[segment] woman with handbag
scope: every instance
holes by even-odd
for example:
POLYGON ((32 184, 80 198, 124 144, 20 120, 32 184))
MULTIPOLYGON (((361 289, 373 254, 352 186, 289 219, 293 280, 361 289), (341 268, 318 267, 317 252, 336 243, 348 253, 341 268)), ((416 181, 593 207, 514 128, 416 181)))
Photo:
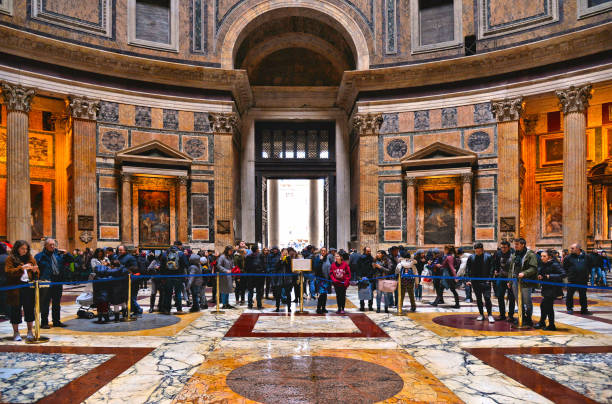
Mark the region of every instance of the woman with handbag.
MULTIPOLYGON (((554 320, 554 311, 553 307, 555 298, 564 295, 561 286, 542 284, 542 295, 543 299, 541 303, 541 314, 540 321, 534 325, 534 329, 542 329, 550 331, 556 331, 554 320), (548 318, 548 326, 545 324, 546 318, 548 318)), ((542 252, 541 257, 542 264, 539 270, 538 279, 543 281, 561 283, 566 274, 564 270, 561 266, 558 261, 553 258, 553 250, 549 250, 542 252)))
MULTIPOLYGON (((389 313, 388 308, 391 305, 393 293, 397 287, 397 281, 392 279, 377 279, 377 294, 376 298, 377 306, 377 313, 380 313, 380 306, 381 300, 384 296, 385 313, 389 313)), ((379 250, 376 255, 376 258, 373 264, 373 266, 375 273, 375 277, 385 277, 393 274, 395 270, 391 267, 391 263, 385 250, 379 250)))
MULTIPOLYGON (((6 286, 11 286, 24 285, 39 278, 40 274, 39 269, 31 253, 30 246, 27 241, 19 240, 15 243, 5 262, 5 271, 7 279, 6 286)), ((21 287, 23 288, 7 290, 7 303, 9 307, 10 315, 10 322, 14 332, 13 341, 22 341, 18 328, 22 320, 22 307, 27 327, 27 340, 34 340, 33 329, 33 323, 35 319, 35 302, 34 289, 29 287, 21 287)))
POLYGON ((348 264, 338 252, 335 256, 335 261, 332 265, 330 271, 330 276, 336 293, 337 305, 338 307, 337 314, 345 314, 346 290, 350 284, 351 272, 348 264))

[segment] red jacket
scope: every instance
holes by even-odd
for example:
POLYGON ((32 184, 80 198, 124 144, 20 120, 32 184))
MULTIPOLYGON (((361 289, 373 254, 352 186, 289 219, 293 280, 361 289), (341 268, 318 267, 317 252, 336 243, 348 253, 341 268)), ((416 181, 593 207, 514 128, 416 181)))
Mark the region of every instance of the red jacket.
POLYGON ((351 275, 350 267, 347 263, 343 261, 339 266, 335 261, 332 265, 330 269, 330 278, 334 285, 348 287, 350 283, 351 275))

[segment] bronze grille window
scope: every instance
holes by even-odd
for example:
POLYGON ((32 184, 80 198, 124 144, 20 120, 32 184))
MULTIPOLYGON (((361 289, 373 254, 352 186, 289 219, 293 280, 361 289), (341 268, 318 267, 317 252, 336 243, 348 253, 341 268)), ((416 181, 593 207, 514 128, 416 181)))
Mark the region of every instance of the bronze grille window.
POLYGON ((280 160, 287 160, 310 161, 315 160, 334 161, 334 140, 330 133, 334 133, 333 123, 327 122, 290 123, 278 122, 272 123, 262 122, 256 124, 256 158, 261 161, 280 160))

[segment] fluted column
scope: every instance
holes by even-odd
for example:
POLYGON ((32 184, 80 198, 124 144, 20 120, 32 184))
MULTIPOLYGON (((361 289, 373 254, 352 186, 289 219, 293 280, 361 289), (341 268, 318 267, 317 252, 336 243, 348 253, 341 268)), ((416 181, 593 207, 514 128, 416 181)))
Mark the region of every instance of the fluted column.
POLYGON ((416 246, 417 244, 416 219, 417 215, 416 210, 416 178, 412 177, 406 177, 406 215, 407 221, 406 225, 407 241, 408 246, 416 246))
POLYGON ((100 105, 99 100, 93 100, 86 97, 69 96, 69 108, 72 118, 73 148, 73 164, 72 183, 74 187, 73 216, 72 223, 75 227, 74 232, 75 238, 73 247, 81 249, 88 247, 92 248, 96 246, 97 240, 96 155, 96 125, 97 115, 100 105))
POLYGON ((358 209, 359 241, 360 249, 367 246, 375 252, 378 242, 378 235, 380 230, 378 224, 378 166, 377 162, 378 154, 378 133, 383 120, 382 114, 356 114, 353 120, 353 127, 359 139, 358 152, 358 157, 360 166, 360 170, 359 211, 358 209))
POLYGON ((178 183, 178 238, 181 242, 186 243, 188 242, 188 222, 187 220, 188 216, 187 189, 188 177, 178 177, 177 181, 178 183))
POLYGON ((233 136, 237 123, 237 119, 235 113, 210 113, 209 118, 214 135, 214 204, 215 226, 215 248, 221 252, 226 245, 233 245, 234 241, 235 199, 234 190, 234 186, 237 180, 237 173, 235 161, 235 153, 233 141, 233 136))
POLYGON ((31 211, 30 188, 29 155, 29 142, 28 138, 29 130, 29 113, 32 99, 35 93, 34 89, 2 82, 2 95, 7 109, 7 165, 6 200, 7 235, 8 241, 25 240, 31 243, 31 211))
POLYGON ((268 193, 269 203, 267 211, 268 213, 268 238, 270 247, 279 246, 279 183, 276 179, 269 180, 268 193))
POLYGON ((519 236, 520 220, 520 133, 519 122, 523 109, 523 100, 521 96, 517 98, 492 101, 492 111, 498 122, 498 229, 500 228, 499 224, 503 219, 506 223, 514 221, 515 231, 503 233, 502 238, 512 239, 519 236))
POLYGON ((538 219, 537 208, 538 203, 537 198, 537 187, 535 179, 537 146, 536 143, 537 138, 535 132, 535 126, 537 122, 537 114, 523 119, 525 136, 523 137, 522 150, 522 159, 525 170, 524 180, 521 192, 522 201, 521 222, 521 235, 527 240, 527 246, 534 248, 536 244, 537 240, 538 219))
POLYGON ((67 172, 69 157, 67 152, 71 149, 67 146, 66 131, 66 126, 68 123, 68 116, 59 114, 53 116, 55 125, 55 220, 56 218, 55 231, 57 244, 63 249, 68 248, 68 189, 67 172))
POLYGON ((462 188, 462 234, 461 238, 463 246, 472 244, 472 231, 473 227, 472 218, 472 186, 473 174, 471 173, 461 174, 462 188))
POLYGON ((309 238, 310 244, 318 247, 319 239, 319 221, 318 188, 318 180, 314 179, 309 181, 309 201, 310 199, 309 208, 310 213, 309 216, 309 238))
POLYGON ((563 247, 567 248, 574 243, 578 243, 586 250, 588 204, 587 200, 587 163, 586 112, 592 91, 591 84, 579 87, 572 86, 567 89, 556 91, 560 107, 564 115, 563 202, 563 247))
POLYGON ((121 175, 121 238, 123 244, 130 245, 134 244, 133 236, 132 213, 132 183, 133 177, 131 174, 123 173, 121 175))

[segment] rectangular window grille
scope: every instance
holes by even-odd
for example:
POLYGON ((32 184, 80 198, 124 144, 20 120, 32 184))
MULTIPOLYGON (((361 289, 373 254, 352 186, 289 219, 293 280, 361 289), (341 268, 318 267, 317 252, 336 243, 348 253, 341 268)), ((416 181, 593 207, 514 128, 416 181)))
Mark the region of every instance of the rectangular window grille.
POLYGON ((278 123, 264 122, 256 124, 256 154, 258 160, 284 159, 325 160, 334 160, 333 123, 325 122, 291 123, 278 123))

